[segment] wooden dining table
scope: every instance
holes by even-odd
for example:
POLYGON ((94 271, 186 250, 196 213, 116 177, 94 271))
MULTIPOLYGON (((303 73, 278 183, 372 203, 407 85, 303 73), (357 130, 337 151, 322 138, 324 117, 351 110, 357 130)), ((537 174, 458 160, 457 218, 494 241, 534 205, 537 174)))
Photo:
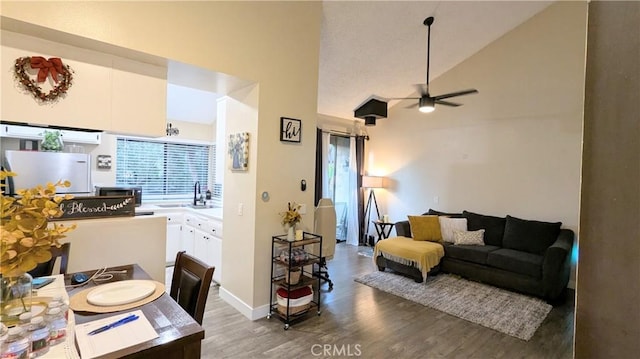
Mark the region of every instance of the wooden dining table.
MULTIPOLYGON (((201 350, 201 342, 204 337, 204 329, 167 293, 163 293, 160 297, 153 301, 136 308, 142 311, 159 336, 154 339, 126 348, 116 351, 100 357, 105 359, 116 358, 183 358, 200 358, 201 350)), ((98 283, 102 284, 118 281, 136 279, 152 279, 138 264, 111 267, 106 270, 113 273, 113 278, 98 283)), ((112 316, 116 314, 127 312, 127 311, 104 313, 76 312, 74 317, 76 324, 80 324, 112 316)), ((67 290, 70 297, 79 292, 97 285, 91 281, 83 286, 67 290)), ((71 284, 72 274, 66 274, 65 278, 65 285, 71 284)), ((97 270, 82 272, 91 277, 97 270)))

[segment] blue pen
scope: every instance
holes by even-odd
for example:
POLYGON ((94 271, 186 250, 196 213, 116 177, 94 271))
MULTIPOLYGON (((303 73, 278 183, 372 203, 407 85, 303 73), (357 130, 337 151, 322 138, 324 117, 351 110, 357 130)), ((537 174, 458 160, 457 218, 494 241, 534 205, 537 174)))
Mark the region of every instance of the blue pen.
POLYGON ((94 335, 105 331, 136 320, 140 317, 139 316, 132 314, 130 315, 110 324, 103 326, 88 333, 88 335, 94 335))

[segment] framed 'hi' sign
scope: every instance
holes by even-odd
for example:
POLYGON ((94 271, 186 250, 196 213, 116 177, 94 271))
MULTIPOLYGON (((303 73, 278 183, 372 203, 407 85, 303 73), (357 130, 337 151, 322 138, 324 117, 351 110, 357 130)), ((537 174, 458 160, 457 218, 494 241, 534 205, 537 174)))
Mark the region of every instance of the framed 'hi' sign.
POLYGON ((280 130, 280 141, 287 142, 292 142, 301 143, 301 120, 297 119, 289 118, 285 117, 281 117, 280 130))

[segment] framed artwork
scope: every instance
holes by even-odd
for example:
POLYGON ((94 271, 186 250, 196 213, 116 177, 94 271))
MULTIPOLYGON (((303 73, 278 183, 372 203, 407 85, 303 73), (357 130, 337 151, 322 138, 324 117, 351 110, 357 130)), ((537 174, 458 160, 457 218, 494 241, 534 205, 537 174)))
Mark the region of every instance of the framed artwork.
POLYGON ((97 155, 97 168, 100 169, 111 169, 112 159, 110 155, 97 155))
POLYGON ((280 130, 280 141, 287 142, 292 142, 301 143, 301 120, 291 118, 281 117, 280 130))
POLYGON ((230 157, 230 169, 233 171, 248 171, 249 149, 249 132, 242 132, 240 133, 230 134, 229 142, 228 147, 228 153, 230 157))

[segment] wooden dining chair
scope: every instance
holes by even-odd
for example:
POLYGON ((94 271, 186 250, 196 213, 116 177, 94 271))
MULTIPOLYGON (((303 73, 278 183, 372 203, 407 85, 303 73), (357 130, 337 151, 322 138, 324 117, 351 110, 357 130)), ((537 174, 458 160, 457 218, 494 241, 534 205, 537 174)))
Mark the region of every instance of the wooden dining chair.
POLYGON ((182 251, 177 253, 170 290, 170 296, 188 313, 200 324, 202 323, 206 302, 215 267, 208 265, 182 251))
POLYGON ((63 243, 61 247, 51 246, 50 250, 52 257, 48 262, 43 263, 39 263, 35 269, 28 272, 33 277, 49 276, 54 274, 53 272, 57 258, 60 258, 60 266, 58 274, 67 274, 67 269, 69 258, 70 249, 71 243, 63 243))

